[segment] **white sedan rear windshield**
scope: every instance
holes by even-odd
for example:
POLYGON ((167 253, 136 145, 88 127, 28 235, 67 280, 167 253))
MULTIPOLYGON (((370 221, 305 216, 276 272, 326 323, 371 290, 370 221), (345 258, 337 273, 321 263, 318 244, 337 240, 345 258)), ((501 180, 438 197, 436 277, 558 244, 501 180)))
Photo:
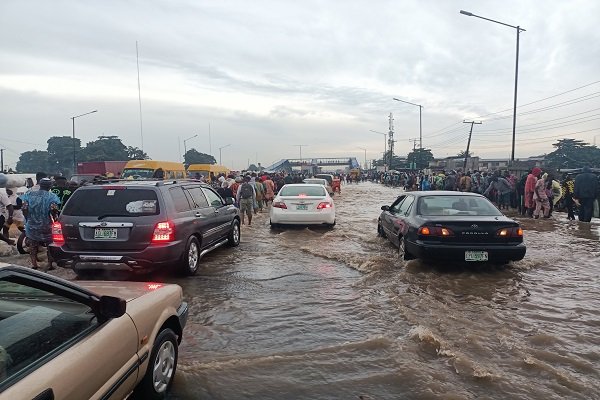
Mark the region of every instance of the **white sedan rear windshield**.
POLYGON ((420 198, 419 202, 418 213, 424 216, 442 216, 461 215, 484 216, 495 216, 502 215, 500 212, 490 201, 483 197, 465 196, 441 196, 428 196, 420 198))
POLYGON ((287 186, 283 187, 279 193, 279 195, 284 196, 308 196, 321 197, 326 195, 324 187, 320 186, 311 186, 305 185, 307 186, 287 186))

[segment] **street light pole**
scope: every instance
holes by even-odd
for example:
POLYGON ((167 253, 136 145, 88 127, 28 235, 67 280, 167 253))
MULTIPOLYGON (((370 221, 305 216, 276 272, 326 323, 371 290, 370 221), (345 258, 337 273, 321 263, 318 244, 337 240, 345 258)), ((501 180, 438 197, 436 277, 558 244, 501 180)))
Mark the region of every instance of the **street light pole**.
MULTIPOLYGON (((421 105, 402 100, 401 100, 397 98, 393 98, 393 100, 413 105, 419 107, 419 152, 417 158, 417 163, 420 164, 422 155, 422 110, 423 106, 421 105)), ((417 169, 419 169, 419 167, 417 164, 417 169)))
POLYGON ((365 170, 369 169, 368 168, 367 161, 366 150, 367 152, 366 148, 358 147, 358 149, 360 149, 364 151, 365 166, 365 170))
POLYGON ((526 30, 519 26, 515 26, 491 19, 479 16, 467 11, 460 10, 460 14, 461 14, 478 18, 516 29, 517 34, 516 41, 516 53, 515 72, 514 93, 513 116, 512 148, 511 153, 511 163, 514 162, 515 154, 516 127, 516 118, 517 98, 518 76, 519 52, 519 46, 520 32, 526 30))
POLYGON ((384 172, 388 170, 387 169, 385 166, 386 165, 385 160, 386 155, 387 151, 387 136, 388 134, 386 133, 373 130, 368 130, 371 132, 381 134, 384 136, 384 152, 382 160, 384 164, 384 172))
POLYGON ((186 142, 198 136, 198 134, 197 134, 193 136, 183 140, 184 148, 184 162, 185 160, 185 156, 187 153, 187 151, 186 142))
POLYGON ((72 126, 73 156, 73 174, 77 174, 76 148, 75 135, 75 119, 89 114, 96 113, 97 111, 98 110, 94 110, 83 114, 71 117, 72 121, 72 126))
POLYGON ((230 144, 220 147, 219 148, 219 165, 222 165, 222 149, 226 148, 232 145, 230 144))
POLYGON ((300 173, 302 173, 303 167, 302 169, 303 165, 302 152, 302 147, 308 146, 304 144, 300 144, 298 145, 293 145, 291 146, 299 147, 300 157, 300 173))

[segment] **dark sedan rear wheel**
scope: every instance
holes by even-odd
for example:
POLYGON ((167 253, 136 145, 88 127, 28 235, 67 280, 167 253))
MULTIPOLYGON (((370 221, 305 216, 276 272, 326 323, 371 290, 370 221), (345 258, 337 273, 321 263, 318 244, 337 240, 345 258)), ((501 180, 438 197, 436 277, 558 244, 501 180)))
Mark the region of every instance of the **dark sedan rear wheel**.
POLYGON ((240 243, 240 228, 239 221, 235 220, 232 225, 230 233, 228 239, 228 245, 231 247, 235 247, 239 245, 240 243))
POLYGON ((200 256, 200 246, 197 238, 193 236, 188 239, 188 242, 184 254, 182 255, 181 266, 181 272, 185 275, 195 275, 198 270, 199 266, 200 256))

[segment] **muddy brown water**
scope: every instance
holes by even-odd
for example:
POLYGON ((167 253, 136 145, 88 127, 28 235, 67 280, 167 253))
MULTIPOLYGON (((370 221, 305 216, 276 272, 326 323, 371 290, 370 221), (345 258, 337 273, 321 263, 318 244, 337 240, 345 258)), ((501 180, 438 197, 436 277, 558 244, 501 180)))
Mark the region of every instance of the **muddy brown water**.
POLYGON ((418 261, 402 262, 392 244, 376 236, 376 225, 381 205, 390 204, 401 191, 371 183, 343 186, 341 196, 336 196, 337 225, 333 229, 309 228, 269 229, 267 212, 257 216, 252 227, 243 227, 241 245, 235 249, 219 249, 202 259, 202 269, 194 278, 158 277, 181 285, 191 310, 180 351, 179 364, 170 399, 520 399, 600 399, 600 220, 589 224, 567 221, 563 213, 556 213, 551 220, 519 219, 524 227, 528 249, 525 260, 503 267, 480 266, 432 265, 418 261))
POLYGON ((600 225, 565 221, 565 214, 558 213, 550 220, 523 219, 528 250, 525 260, 506 267, 431 265, 418 261, 400 262, 392 245, 376 235, 376 224, 381 205, 391 203, 400 190, 369 183, 343 186, 342 195, 336 198, 337 224, 333 230, 300 228, 270 230, 266 213, 258 216, 251 227, 244 227, 240 248, 217 250, 202 260, 203 268, 195 278, 168 279, 181 285, 191 309, 180 353, 178 372, 170 399, 476 399, 565 399, 600 398, 600 256, 600 225))

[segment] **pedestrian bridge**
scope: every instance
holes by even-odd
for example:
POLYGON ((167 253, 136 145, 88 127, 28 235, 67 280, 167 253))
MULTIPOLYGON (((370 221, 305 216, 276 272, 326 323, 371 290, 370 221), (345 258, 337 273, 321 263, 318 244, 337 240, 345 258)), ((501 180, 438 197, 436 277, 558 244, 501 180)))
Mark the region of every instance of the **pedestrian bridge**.
POLYGON ((295 169, 310 170, 314 172, 334 171, 343 170, 347 170, 356 168, 360 168, 360 164, 355 157, 346 157, 344 158, 318 158, 296 159, 283 159, 276 162, 266 168, 267 171, 277 171, 290 172, 295 169))

